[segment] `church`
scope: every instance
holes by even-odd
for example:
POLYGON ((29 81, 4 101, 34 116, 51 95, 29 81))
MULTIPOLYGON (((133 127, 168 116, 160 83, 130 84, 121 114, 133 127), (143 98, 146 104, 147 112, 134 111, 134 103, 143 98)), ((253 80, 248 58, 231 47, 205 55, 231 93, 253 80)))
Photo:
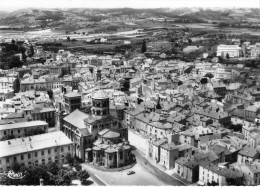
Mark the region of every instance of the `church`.
MULTIPOLYGON (((100 89, 92 94, 92 104, 91 113, 87 113, 83 112, 78 108, 67 115, 61 112, 57 114, 59 119, 58 121, 60 130, 64 132, 67 137, 73 142, 73 154, 78 158, 84 161, 90 161, 91 156, 90 155, 90 149, 92 154, 92 148, 97 147, 93 142, 97 143, 99 138, 103 137, 101 143, 107 142, 108 139, 112 139, 109 144, 108 149, 112 149, 111 145, 115 143, 123 142, 116 147, 122 147, 118 150, 123 150, 123 149, 128 151, 128 147, 126 146, 128 138, 128 134, 127 127, 123 123, 123 112, 124 108, 121 106, 114 106, 115 110, 110 110, 110 102, 108 97, 104 90, 100 89)), ((72 104, 76 105, 75 100, 74 102, 68 101, 68 105, 72 104)), ((82 101, 77 99, 77 103, 82 101)), ((128 157, 125 158, 128 160, 128 157)))

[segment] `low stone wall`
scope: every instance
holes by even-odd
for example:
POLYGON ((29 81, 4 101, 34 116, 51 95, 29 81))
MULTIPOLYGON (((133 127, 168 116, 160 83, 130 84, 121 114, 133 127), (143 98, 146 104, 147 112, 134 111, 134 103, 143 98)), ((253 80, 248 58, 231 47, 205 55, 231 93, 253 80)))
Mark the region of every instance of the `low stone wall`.
POLYGON ((116 172, 121 171, 132 168, 136 163, 135 161, 134 163, 133 163, 129 165, 117 168, 107 168, 103 166, 99 166, 95 165, 92 163, 85 163, 92 167, 103 171, 116 172))

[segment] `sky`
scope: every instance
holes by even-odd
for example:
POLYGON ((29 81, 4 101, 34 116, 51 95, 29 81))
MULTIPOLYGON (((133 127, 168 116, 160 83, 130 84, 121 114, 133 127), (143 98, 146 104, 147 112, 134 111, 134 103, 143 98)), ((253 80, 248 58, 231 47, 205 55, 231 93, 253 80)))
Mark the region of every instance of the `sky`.
POLYGON ((168 8, 191 7, 200 7, 205 8, 209 7, 240 8, 260 8, 260 0, 0 0, 0 11, 13 11, 19 9, 31 7, 29 8, 122 8, 126 7, 133 8, 168 8))

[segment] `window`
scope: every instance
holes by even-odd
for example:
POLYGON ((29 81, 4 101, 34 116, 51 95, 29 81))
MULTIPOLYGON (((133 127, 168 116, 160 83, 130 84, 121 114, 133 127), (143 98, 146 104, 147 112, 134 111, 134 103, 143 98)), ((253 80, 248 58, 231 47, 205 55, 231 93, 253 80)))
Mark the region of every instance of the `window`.
POLYGON ((41 155, 44 156, 44 151, 41 151, 41 155))
POLYGON ((35 153, 35 157, 37 157, 38 156, 36 151, 35 153))
POLYGON ((63 152, 63 147, 61 147, 61 152, 63 152))
POLYGON ((18 129, 18 133, 20 133, 20 129, 18 129))
POLYGON ((112 160, 112 156, 110 154, 109 156, 109 160, 112 160))
POLYGON ((0 164, 2 164, 1 160, 0 159, 0 164))
POLYGON ((99 110, 95 111, 98 113, 95 115, 99 116, 100 115, 100 111, 99 110))
POLYGON ((51 150, 49 148, 48 153, 49 154, 51 154, 51 150))
POLYGON ((24 160, 24 156, 22 154, 21 156, 21 160, 24 160))
POLYGON ((52 159, 50 158, 48 158, 48 162, 52 162, 52 159))
POLYGON ((68 146, 68 151, 70 151, 70 146, 68 146))
POLYGON ((13 134, 13 130, 11 130, 11 134, 13 134))
POLYGON ((57 152, 57 148, 55 148, 54 151, 57 152))
POLYGON ((6 135, 6 131, 4 131, 4 135, 6 135))
POLYGON ((38 160, 35 161, 35 166, 38 166, 38 160))
POLYGON ((123 159, 123 152, 121 150, 120 155, 120 159, 123 159))
POLYGON ((30 153, 29 155, 28 153, 28 159, 32 158, 31 157, 30 153))
POLYGON ((45 164, 45 159, 42 159, 42 164, 45 164))
POLYGON ((8 164, 9 162, 9 158, 7 156, 6 161, 8 164))

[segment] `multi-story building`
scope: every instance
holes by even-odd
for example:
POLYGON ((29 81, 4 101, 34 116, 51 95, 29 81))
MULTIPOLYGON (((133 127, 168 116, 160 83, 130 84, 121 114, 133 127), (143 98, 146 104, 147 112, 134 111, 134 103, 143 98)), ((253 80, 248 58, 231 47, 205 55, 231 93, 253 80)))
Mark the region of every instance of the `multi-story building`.
POLYGON ((173 142, 174 143, 169 143, 161 145, 160 154, 160 160, 159 164, 163 166, 168 169, 173 169, 175 166, 175 161, 180 157, 186 157, 192 155, 192 146, 191 146, 187 144, 177 145, 173 142))
POLYGON ((260 136, 259 132, 260 132, 258 128, 257 130, 255 130, 249 134, 248 139, 248 140, 250 147, 255 148, 257 148, 260 144, 260 136))
POLYGON ((220 64, 213 65, 211 64, 209 65, 204 65, 196 66, 196 67, 198 70, 198 74, 202 76, 204 76, 208 73, 211 73, 214 77, 214 79, 228 79, 232 77, 232 70, 231 70, 224 66, 220 64))
POLYGON ((160 160, 160 156, 161 156, 160 152, 161 148, 162 145, 167 143, 169 141, 166 139, 158 139, 154 140, 149 140, 148 143, 149 144, 148 147, 148 155, 149 157, 157 162, 161 161, 160 160))
POLYGON ((199 182, 197 183, 205 185, 216 182, 219 186, 234 185, 238 185, 242 184, 243 180, 243 174, 237 170, 233 169, 223 168, 209 162, 205 161, 206 162, 201 162, 199 168, 199 182))
POLYGON ((224 98, 227 91, 226 86, 227 85, 222 84, 224 83, 220 84, 222 83, 215 84, 217 83, 213 84, 213 89, 215 93, 221 96, 223 97, 221 98, 224 98))
POLYGON ((77 93, 73 92, 69 92, 71 93, 68 93, 64 95, 65 103, 65 111, 66 113, 70 113, 77 109, 80 109, 81 107, 81 95, 77 93))
POLYGON ((259 159, 259 152, 255 149, 251 147, 245 147, 238 152, 237 162, 242 164, 245 163, 249 164, 254 162, 257 159, 259 159))
POLYGON ((260 47, 256 47, 255 45, 255 47, 251 49, 251 58, 259 58, 260 54, 260 47))
POLYGON ((176 160, 175 165, 175 169, 177 170, 177 174, 182 178, 188 181, 189 182, 193 183, 198 181, 199 177, 199 165, 195 160, 190 158, 180 157, 180 158, 176 160))
POLYGON ((253 186, 260 185, 260 164, 256 163, 252 164, 243 164, 235 163, 230 166, 230 167, 234 168, 238 170, 242 173, 243 173, 245 180, 245 184, 243 185, 249 186, 253 186))
POLYGON ((55 108, 48 107, 44 107, 42 108, 35 108, 31 111, 31 115, 33 120, 39 120, 46 121, 49 125, 49 127, 54 127, 55 125, 55 110, 56 112, 55 108))
POLYGON ((72 142, 64 133, 60 131, 55 132, 42 134, 28 137, 24 137, 10 140, 2 141, 0 143, 1 150, 0 155, 0 172, 6 171, 10 169, 13 163, 17 162, 17 163, 27 167, 40 165, 41 164, 45 164, 49 162, 54 162, 60 164, 66 163, 66 154, 72 154, 72 142))
POLYGON ((229 55, 229 57, 240 57, 241 53, 241 47, 238 46, 240 45, 219 45, 217 48, 217 56, 221 56, 221 57, 225 58, 228 53, 229 55))
POLYGON ((18 138, 23 137, 26 132, 32 129, 38 129, 44 131, 46 134, 48 131, 48 123, 47 123, 44 121, 29 121, 31 122, 26 122, 16 123, 1 125, 0 128, 0 139, 4 137, 5 136, 12 135, 16 138, 18 138))
POLYGON ((247 106, 244 110, 244 116, 247 121, 254 122, 256 117, 259 113, 259 108, 255 105, 249 105, 251 106, 247 106))
POLYGON ((14 77, 0 77, 0 90, 3 89, 12 89, 13 91, 15 84, 14 86, 16 78, 14 77))

